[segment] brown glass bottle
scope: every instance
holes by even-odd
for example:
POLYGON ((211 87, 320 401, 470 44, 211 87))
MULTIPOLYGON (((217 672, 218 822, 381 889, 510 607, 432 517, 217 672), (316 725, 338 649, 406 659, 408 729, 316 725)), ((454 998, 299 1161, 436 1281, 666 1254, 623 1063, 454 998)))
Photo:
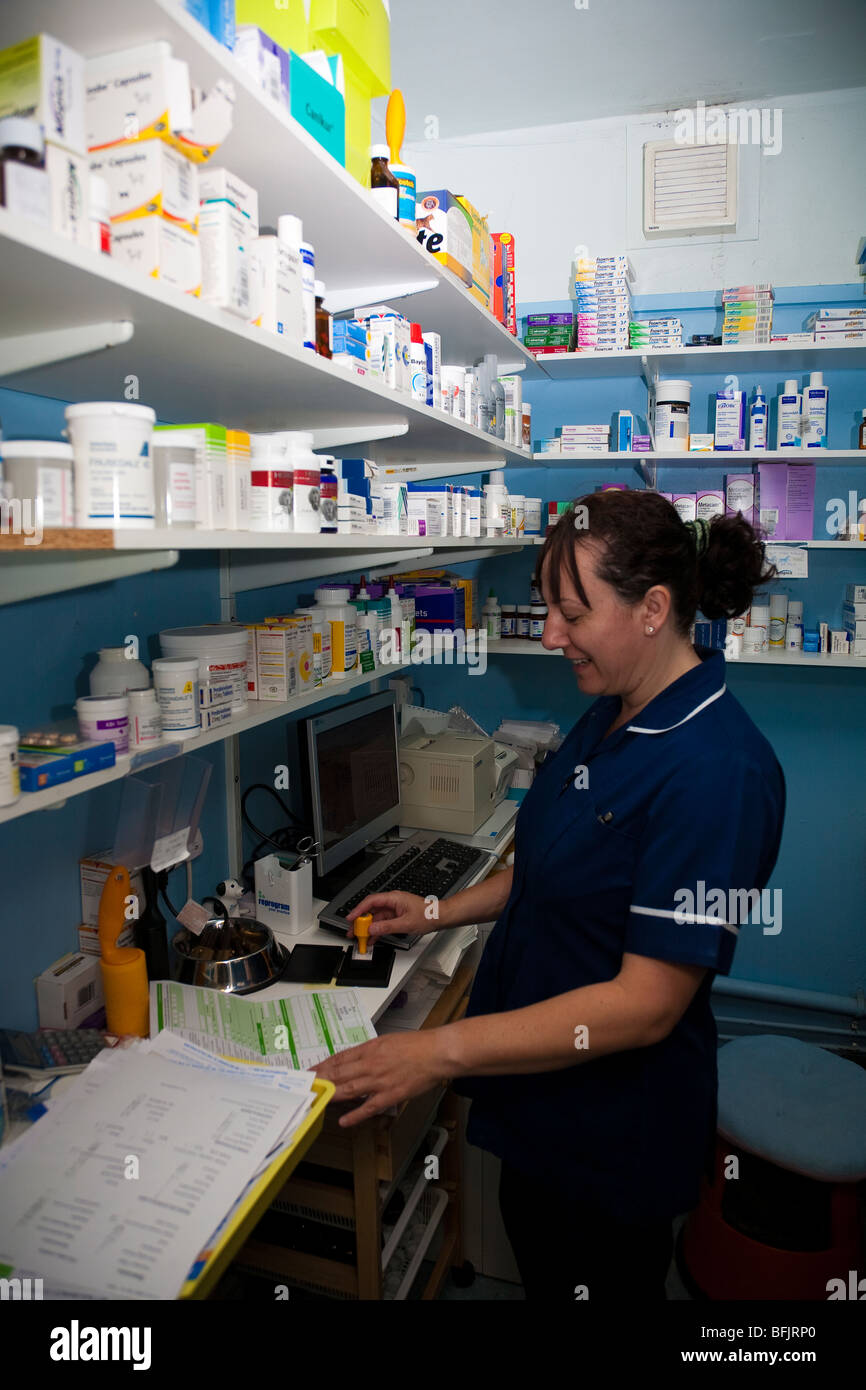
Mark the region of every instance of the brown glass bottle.
POLYGON ((374 199, 382 205, 395 220, 399 220, 399 198, 400 186, 397 179, 390 169, 388 162, 391 153, 386 145, 371 146, 371 191, 374 199))
POLYGON ((324 306, 324 300, 326 288, 323 282, 316 280, 315 287, 316 353, 328 358, 332 358, 332 350, 331 341, 332 337, 331 322, 331 316, 324 306))

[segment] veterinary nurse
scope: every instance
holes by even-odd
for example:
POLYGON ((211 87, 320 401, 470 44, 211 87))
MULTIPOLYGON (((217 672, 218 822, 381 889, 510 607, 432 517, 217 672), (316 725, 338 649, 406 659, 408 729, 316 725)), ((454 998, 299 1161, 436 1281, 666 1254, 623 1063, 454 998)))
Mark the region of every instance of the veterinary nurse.
MULTIPOLYGON (((673 1217, 697 1203, 700 1177, 711 1161, 716 1115, 716 1032, 709 1001, 713 976, 731 969, 744 893, 766 886, 778 855, 785 805, 784 778, 772 748, 726 686, 724 654, 692 647, 688 633, 698 607, 707 618, 741 615, 767 578, 762 541, 741 516, 684 524, 670 504, 657 493, 607 491, 582 498, 561 518, 540 555, 539 578, 549 611, 542 642, 571 662, 580 692, 594 701, 539 771, 516 820, 515 867, 440 903, 435 930, 497 918, 481 960, 465 1020, 434 1030, 392 1034, 339 1054, 317 1069, 337 1084, 336 1100, 359 1101, 342 1122, 352 1124, 446 1080, 472 1099, 467 1138, 502 1159, 500 1206, 528 1299, 574 1300, 582 1289, 592 1302, 663 1298, 673 1217)), ((429 932, 424 900, 401 892, 366 898, 354 913, 373 912, 372 934, 429 932)))

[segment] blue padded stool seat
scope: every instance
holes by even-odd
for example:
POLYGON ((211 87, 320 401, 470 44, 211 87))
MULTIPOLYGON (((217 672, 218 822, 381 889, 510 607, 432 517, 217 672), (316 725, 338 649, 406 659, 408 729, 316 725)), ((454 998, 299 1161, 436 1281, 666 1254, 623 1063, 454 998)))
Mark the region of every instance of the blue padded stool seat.
POLYGON ((718 1132, 741 1148, 782 1168, 822 1182, 853 1183, 866 1178, 866 1071, 854 1063, 814 1045, 784 1036, 760 1035, 735 1039, 719 1049, 718 1132))

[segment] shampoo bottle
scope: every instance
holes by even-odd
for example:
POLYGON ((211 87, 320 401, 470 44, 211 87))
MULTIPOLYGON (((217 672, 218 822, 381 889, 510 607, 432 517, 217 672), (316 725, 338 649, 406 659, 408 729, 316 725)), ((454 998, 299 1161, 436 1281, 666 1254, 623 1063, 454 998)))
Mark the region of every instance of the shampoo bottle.
POLYGON ((827 436, 828 414, 828 388, 824 386, 822 371, 811 372, 808 386, 804 389, 802 401, 802 445, 804 449, 826 448, 828 443, 827 436))
POLYGON ((768 431, 767 427, 768 421, 767 401, 762 386, 758 385, 755 389, 749 412, 749 449, 754 451, 767 449, 768 431))
POLYGON ((776 446, 778 450, 801 448, 801 433, 802 397, 798 390, 796 380, 787 380, 782 394, 777 397, 777 439, 776 446))

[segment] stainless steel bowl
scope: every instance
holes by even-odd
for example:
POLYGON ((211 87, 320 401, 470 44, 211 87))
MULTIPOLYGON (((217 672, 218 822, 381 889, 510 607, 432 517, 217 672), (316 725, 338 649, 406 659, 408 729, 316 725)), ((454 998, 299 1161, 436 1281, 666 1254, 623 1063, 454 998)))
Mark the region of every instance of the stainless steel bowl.
POLYGON ((233 919, 227 922, 221 918, 211 918, 198 937, 183 927, 172 940, 172 976, 179 982, 239 995, 248 994, 274 983, 280 978, 287 962, 288 952, 276 941, 270 928, 250 919, 233 919))

